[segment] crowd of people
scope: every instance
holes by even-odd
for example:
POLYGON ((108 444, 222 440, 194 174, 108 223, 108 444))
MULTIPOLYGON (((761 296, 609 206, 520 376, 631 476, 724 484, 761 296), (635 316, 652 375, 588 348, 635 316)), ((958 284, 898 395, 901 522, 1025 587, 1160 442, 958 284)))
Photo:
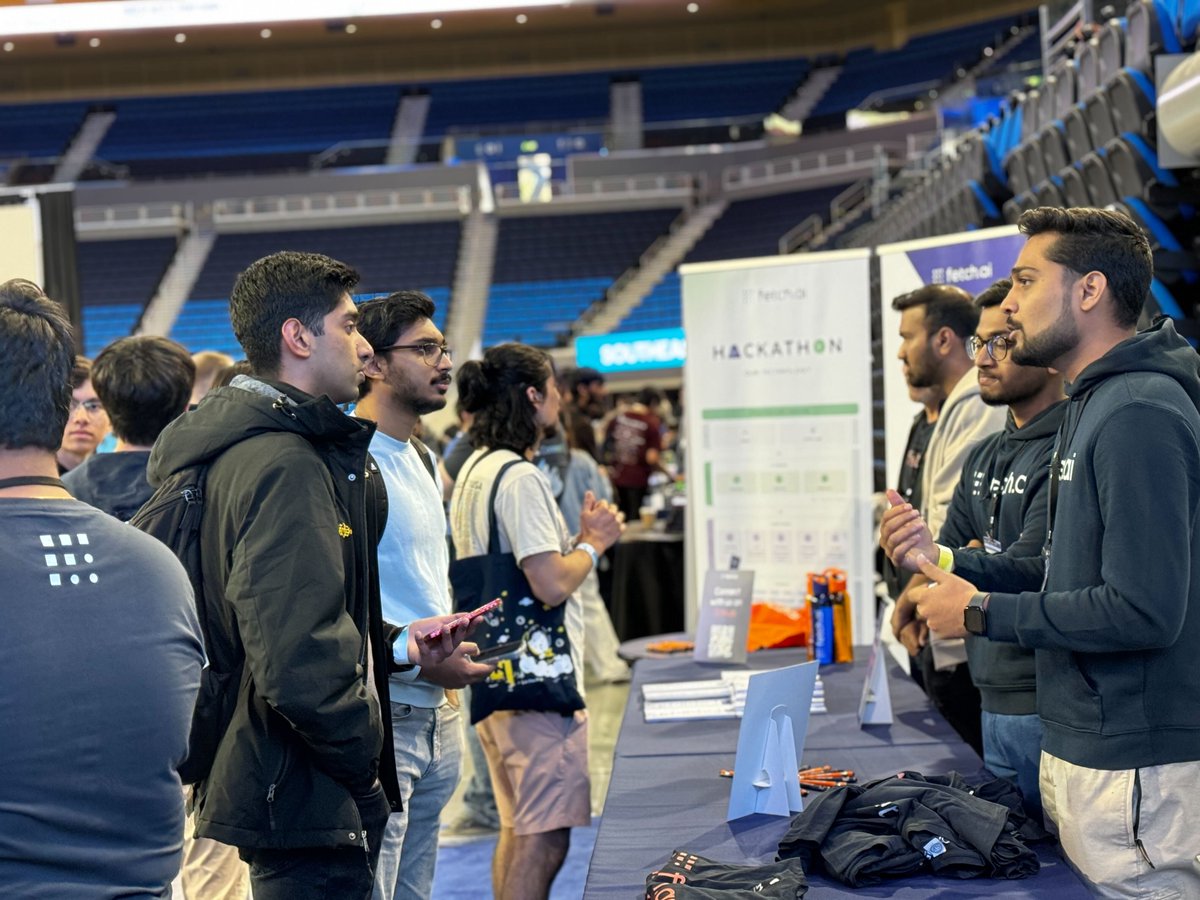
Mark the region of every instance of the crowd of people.
MULTIPOLYGON (((476 763, 466 811, 499 834, 490 877, 497 900, 545 899, 569 849, 571 828, 591 822, 584 661, 604 681, 628 679, 601 595, 599 571, 664 464, 663 398, 651 389, 612 411, 602 375, 584 368, 561 380, 544 351, 509 342, 457 366, 425 293, 405 290, 355 305, 355 270, 318 253, 278 252, 255 262, 236 278, 229 311, 245 360, 189 352, 162 336, 125 337, 84 360, 61 307, 28 280, 0 284, 0 514, 8 537, 0 549, 8 589, 1 627, 0 880, 5 897, 167 897, 181 868, 186 898, 429 898, 441 817, 470 752, 476 763), (181 556, 139 529, 180 483, 203 505, 193 556, 181 556), (463 426, 439 456, 419 436, 421 417, 444 407, 454 384, 463 426), (473 617, 461 600, 495 596, 501 607, 473 617), (111 430, 113 452, 95 452, 111 430)), ((1200 897, 1196 817, 1187 787, 1200 772, 1200 671, 1189 659, 1200 633, 1200 363, 1167 320, 1135 332, 1152 273, 1148 242, 1131 220, 1113 211, 1038 209, 1021 217, 1027 241, 1011 275, 978 295, 935 284, 897 298, 904 375, 921 406, 879 531, 895 603, 890 625, 928 696, 993 771, 1020 787, 1029 812, 1057 834, 1067 858, 1098 896, 1200 897)))

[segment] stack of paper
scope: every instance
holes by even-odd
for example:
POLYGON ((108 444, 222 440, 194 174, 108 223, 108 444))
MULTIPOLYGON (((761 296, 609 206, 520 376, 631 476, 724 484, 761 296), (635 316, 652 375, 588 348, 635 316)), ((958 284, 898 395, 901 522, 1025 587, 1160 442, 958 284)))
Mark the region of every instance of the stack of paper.
MULTIPOLYGON (((750 678, 756 673, 744 670, 723 670, 718 679, 646 684, 642 686, 645 722, 653 722, 710 719, 739 718, 743 715, 750 678)), ((823 684, 818 673, 810 710, 813 714, 826 712, 823 684)))

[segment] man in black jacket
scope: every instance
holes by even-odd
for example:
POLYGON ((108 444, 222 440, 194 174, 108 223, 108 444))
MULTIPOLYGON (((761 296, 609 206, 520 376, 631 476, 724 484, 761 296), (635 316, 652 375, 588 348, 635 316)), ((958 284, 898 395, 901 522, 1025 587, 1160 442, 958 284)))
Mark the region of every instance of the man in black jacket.
POLYGON ((1131 218, 1110 210, 1041 208, 1024 213, 1018 225, 1029 238, 1013 270, 1014 288, 1004 302, 1018 363, 1051 366, 1065 375, 1069 401, 1056 445, 1052 470, 1045 584, 1019 593, 978 592, 974 583, 924 562, 921 569, 939 584, 920 605, 932 631, 954 634, 967 630, 1036 649, 1038 708, 1044 727, 1041 786, 1047 821, 1056 828, 1067 857, 1100 897, 1200 897, 1200 810, 1194 801, 1200 757, 1200 507, 1200 360, 1167 319, 1134 333, 1153 273, 1148 239, 1131 218))
MULTIPOLYGON (((894 492, 881 527, 881 542, 899 567, 916 572, 918 555, 944 560, 945 566, 985 589, 1014 591, 1039 587, 1044 573, 1040 552, 1045 537, 1050 462, 1054 440, 1065 409, 1062 376, 1045 368, 1018 365, 1011 357, 1006 316, 1000 305, 1011 289, 1011 281, 1003 278, 975 298, 981 314, 975 334, 966 344, 978 370, 980 396, 987 405, 1008 405, 1007 427, 981 441, 969 454, 938 538, 938 545, 910 505, 894 492)), ((1021 789, 1029 813, 1041 821, 1039 771, 1042 729, 1036 708, 1037 697, 1033 651, 977 635, 967 636, 969 673, 981 697, 981 726, 984 762, 994 774, 1010 779, 1021 789)), ((919 589, 915 596, 918 603, 927 589, 919 589)))
POLYGON ((151 455, 150 476, 153 483, 186 466, 209 463, 201 544, 207 605, 224 616, 223 626, 245 655, 241 673, 228 687, 238 692, 233 718, 221 739, 208 777, 195 787, 196 834, 237 846, 250 867, 254 898, 365 898, 370 896, 380 839, 397 792, 385 693, 388 671, 398 665, 436 661, 451 652, 463 629, 446 627, 437 643, 426 639, 435 628, 461 621, 452 615, 409 623, 407 645, 391 647, 399 628, 383 628, 374 553, 387 498, 367 450, 375 426, 347 416, 335 404, 354 400, 372 349, 356 328, 357 312, 350 294, 359 277, 348 266, 317 254, 282 252, 257 261, 238 277, 229 302, 233 327, 256 376, 240 376, 164 430, 151 455))

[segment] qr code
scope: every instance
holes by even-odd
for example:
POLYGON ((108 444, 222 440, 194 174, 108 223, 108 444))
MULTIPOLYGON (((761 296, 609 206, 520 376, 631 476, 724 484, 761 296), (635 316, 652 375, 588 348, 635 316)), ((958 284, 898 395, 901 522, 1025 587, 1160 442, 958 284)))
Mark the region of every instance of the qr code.
POLYGON ((732 625, 713 625, 710 630, 707 653, 709 658, 733 658, 733 645, 736 628, 732 625))

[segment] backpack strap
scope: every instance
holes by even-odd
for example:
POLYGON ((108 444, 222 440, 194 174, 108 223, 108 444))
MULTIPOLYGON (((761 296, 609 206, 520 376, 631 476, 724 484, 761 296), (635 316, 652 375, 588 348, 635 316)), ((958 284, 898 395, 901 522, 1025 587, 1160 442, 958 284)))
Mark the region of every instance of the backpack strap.
POLYGON ((440 489, 440 485, 433 461, 431 451, 414 435, 410 435, 410 442, 417 451, 419 457, 435 483, 440 489))

